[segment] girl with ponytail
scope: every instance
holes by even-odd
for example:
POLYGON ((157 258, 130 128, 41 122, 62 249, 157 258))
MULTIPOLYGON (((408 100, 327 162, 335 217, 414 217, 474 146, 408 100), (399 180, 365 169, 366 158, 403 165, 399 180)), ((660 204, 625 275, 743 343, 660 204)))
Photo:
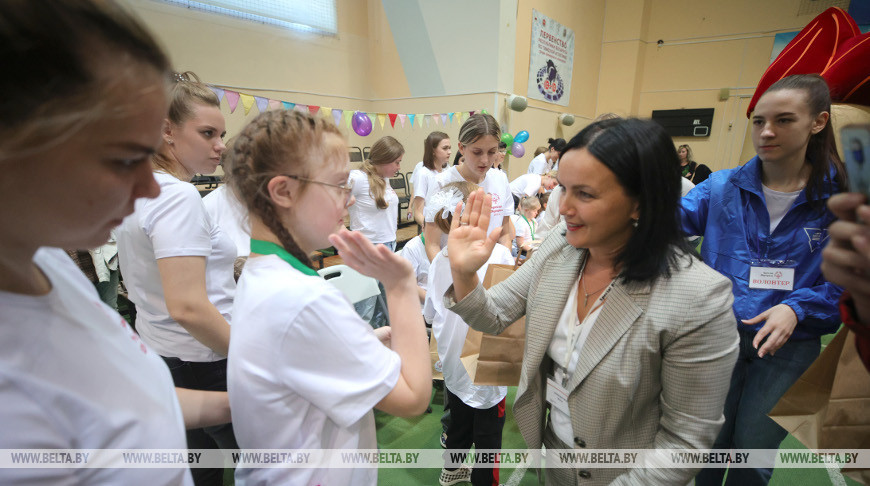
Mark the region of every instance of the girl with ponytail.
MULTIPOLYGON (((224 149, 225 122, 217 96, 191 72, 172 74, 169 95, 169 111, 163 127, 161 144, 152 158, 155 179, 160 187, 160 194, 154 199, 137 201, 134 213, 123 222, 117 231, 120 266, 131 300, 137 307, 136 328, 144 342, 156 351, 168 364, 176 386, 201 390, 226 391, 226 358, 229 345, 231 310, 235 287, 233 267, 236 256, 235 244, 208 215, 199 193, 190 181, 195 174, 210 174, 216 170, 224 149)), ((192 449, 237 448, 231 424, 188 431, 188 447, 192 449)), ((197 485, 222 483, 223 469, 195 468, 192 472, 197 485)))
MULTIPOLYGON (((296 111, 275 110, 260 114, 241 131, 228 155, 232 187, 248 211, 251 224, 251 253, 238 283, 230 348, 229 393, 240 447, 247 449, 373 449, 377 448, 372 407, 404 418, 419 415, 427 408, 432 386, 426 336, 413 269, 409 263, 383 245, 374 245, 360 233, 343 229, 347 208, 355 203, 345 139, 332 124, 296 111), (321 278, 313 269, 307 255, 314 250, 334 245, 347 265, 384 283, 392 325, 380 340, 338 289, 321 278)), ((329 469, 327 464, 314 463, 309 469, 283 468, 254 469, 241 463, 236 471, 237 484, 345 484, 376 485, 377 469, 329 469)))
POLYGON ((350 179, 353 183, 353 192, 356 202, 349 210, 351 230, 360 232, 374 243, 381 243, 395 250, 398 215, 398 197, 387 180, 397 174, 405 151, 401 143, 390 135, 377 140, 372 147, 370 158, 363 163, 361 170, 350 171, 350 179))

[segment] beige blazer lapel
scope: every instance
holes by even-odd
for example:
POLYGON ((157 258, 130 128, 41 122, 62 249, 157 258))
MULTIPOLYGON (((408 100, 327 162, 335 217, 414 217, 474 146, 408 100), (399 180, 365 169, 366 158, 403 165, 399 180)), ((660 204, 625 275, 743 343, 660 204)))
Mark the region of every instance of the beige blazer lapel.
MULTIPOLYGON (((576 369, 567 384, 567 390, 572 391, 577 387, 611 350, 628 329, 640 318, 645 310, 637 303, 633 294, 642 293, 649 294, 649 286, 643 284, 639 285, 635 284, 627 286, 617 281, 607 296, 606 303, 593 326, 583 346, 576 369)), ((641 299, 645 305, 647 299, 641 299)))
POLYGON ((585 254, 585 250, 580 251, 567 244, 561 251, 547 262, 541 274, 534 306, 541 308, 536 311, 527 312, 527 316, 536 316, 540 318, 527 323, 527 330, 524 366, 526 372, 524 378, 527 380, 536 374, 548 349, 558 322, 558 318, 565 306, 572 287, 576 282, 582 260, 585 254), (555 311, 555 318, 551 317, 555 311))

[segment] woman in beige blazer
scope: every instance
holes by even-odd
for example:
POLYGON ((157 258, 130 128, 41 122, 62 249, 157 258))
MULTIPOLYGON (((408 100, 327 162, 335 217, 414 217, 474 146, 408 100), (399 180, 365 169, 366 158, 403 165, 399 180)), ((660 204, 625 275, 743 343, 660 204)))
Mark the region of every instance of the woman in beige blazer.
MULTIPOLYGON (((526 346, 514 412, 520 430, 530 449, 568 449, 703 449, 711 446, 723 422, 723 406, 737 352, 730 282, 694 257, 678 229, 677 212, 680 189, 679 163, 670 139, 656 123, 637 120, 608 120, 590 125, 571 140, 560 159, 559 181, 564 190, 559 209, 566 221, 555 228, 532 258, 507 280, 484 291, 474 272, 490 253, 498 234, 486 235, 490 201, 479 191, 468 198, 468 209, 455 222, 448 242, 454 286, 445 297, 447 305, 473 327, 496 335, 525 314, 526 318, 526 346)), ((546 484, 687 484, 698 469, 634 468, 549 468, 545 470, 546 484)))

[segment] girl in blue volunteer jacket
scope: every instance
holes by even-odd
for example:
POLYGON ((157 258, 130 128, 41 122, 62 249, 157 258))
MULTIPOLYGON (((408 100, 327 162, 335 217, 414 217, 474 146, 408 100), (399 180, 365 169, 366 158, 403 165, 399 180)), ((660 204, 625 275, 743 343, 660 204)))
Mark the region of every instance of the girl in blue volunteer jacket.
MULTIPOLYGON (((713 447, 717 449, 777 449, 787 432, 765 415, 820 353, 820 336, 835 331, 840 323, 837 302, 843 289, 826 281, 819 270, 828 226, 835 218, 826 208, 828 197, 845 187, 845 171, 837 152, 830 120, 831 95, 822 77, 815 75, 796 75, 782 79, 771 86, 759 100, 752 114, 752 140, 758 155, 739 168, 716 172, 682 199, 682 227, 687 234, 704 236, 701 253, 705 262, 732 280, 736 322, 740 336, 740 352, 725 405, 725 422, 713 447)), ((772 472, 773 459, 770 468, 732 468, 727 474, 727 484, 751 485, 768 483, 772 472)), ((721 485, 726 469, 704 469, 695 480, 697 485, 721 485)))

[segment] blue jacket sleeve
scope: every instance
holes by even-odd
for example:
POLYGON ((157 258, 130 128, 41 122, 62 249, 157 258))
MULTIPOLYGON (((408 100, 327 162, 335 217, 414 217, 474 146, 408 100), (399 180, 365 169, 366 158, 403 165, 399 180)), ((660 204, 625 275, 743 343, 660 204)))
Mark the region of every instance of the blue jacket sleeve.
POLYGON ((799 325, 803 326, 807 329, 819 334, 834 332, 841 322, 838 304, 843 288, 824 280, 824 276, 820 276, 815 285, 795 290, 781 302, 792 308, 797 317, 799 325))
POLYGON ((681 198, 680 215, 682 231, 687 235, 691 236, 696 235, 703 235, 706 227, 709 207, 711 181, 708 179, 694 188, 685 196, 681 198))

